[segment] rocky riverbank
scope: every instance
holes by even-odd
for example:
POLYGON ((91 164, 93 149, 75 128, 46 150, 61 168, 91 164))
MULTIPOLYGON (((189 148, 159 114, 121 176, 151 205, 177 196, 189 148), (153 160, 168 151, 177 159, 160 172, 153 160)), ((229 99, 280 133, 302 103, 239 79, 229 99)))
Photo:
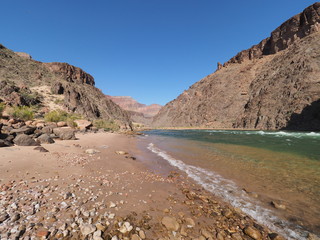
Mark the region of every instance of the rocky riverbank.
POLYGON ((57 140, 55 144, 42 144, 49 152, 35 152, 32 147, 18 146, 0 149, 0 227, 0 239, 92 239, 96 240, 105 239, 130 239, 134 240, 143 239, 247 239, 286 239, 264 227, 259 225, 239 210, 231 207, 200 188, 188 179, 176 172, 164 177, 151 172, 136 158, 135 136, 130 136, 107 133, 77 134, 78 140, 61 141, 57 140))

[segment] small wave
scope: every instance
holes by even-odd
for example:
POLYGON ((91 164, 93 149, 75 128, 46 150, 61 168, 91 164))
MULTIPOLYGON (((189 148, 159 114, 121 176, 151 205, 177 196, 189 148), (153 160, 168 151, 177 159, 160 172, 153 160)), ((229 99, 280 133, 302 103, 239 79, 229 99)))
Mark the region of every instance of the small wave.
POLYGON ((244 135, 256 135, 269 136, 267 135, 278 137, 292 137, 296 138, 307 137, 320 137, 320 133, 312 132, 295 132, 275 131, 261 131, 263 130, 257 131, 256 131, 236 130, 209 130, 205 131, 210 133, 210 135, 214 135, 215 133, 220 134, 218 133, 225 134, 244 135))
POLYGON ((186 164, 182 161, 174 158, 164 151, 161 150, 152 143, 150 143, 147 148, 152 152, 156 154, 165 160, 171 165, 188 174, 187 175, 213 194, 223 198, 230 202, 232 206, 239 208, 245 213, 256 219, 259 223, 264 224, 272 230, 289 237, 288 239, 306 239, 307 233, 302 231, 296 227, 291 228, 289 223, 274 216, 271 211, 260 206, 249 197, 248 195, 238 188, 234 182, 224 178, 218 174, 211 171, 206 170, 202 168, 186 164))

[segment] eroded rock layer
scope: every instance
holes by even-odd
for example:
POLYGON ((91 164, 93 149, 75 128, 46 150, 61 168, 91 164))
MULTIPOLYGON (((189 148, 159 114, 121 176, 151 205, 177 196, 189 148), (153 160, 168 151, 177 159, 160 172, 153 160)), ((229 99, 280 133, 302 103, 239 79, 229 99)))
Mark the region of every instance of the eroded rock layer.
POLYGON ((29 89, 36 89, 40 86, 46 86, 52 90, 51 94, 63 95, 63 107, 70 111, 80 114, 84 117, 92 119, 101 118, 107 120, 114 120, 118 122, 121 127, 131 129, 131 121, 129 115, 116 104, 109 99, 105 98, 105 95, 98 89, 95 86, 94 78, 89 74, 79 68, 66 63, 44 63, 34 60, 30 57, 25 57, 30 55, 22 53, 16 53, 0 45, 0 99, 12 105, 33 105, 36 103, 29 100, 36 100, 41 102, 41 98, 49 98, 53 96, 45 96, 38 92, 33 92, 29 89))
POLYGON ((320 3, 316 3, 284 23, 272 33, 270 37, 249 49, 239 53, 222 66, 214 73, 196 83, 183 93, 160 110, 159 114, 155 116, 153 124, 157 126, 167 127, 171 126, 180 127, 246 128, 255 129, 282 129, 309 130, 320 130, 320 114, 319 110, 320 88, 320 35, 319 31, 320 13, 320 3))

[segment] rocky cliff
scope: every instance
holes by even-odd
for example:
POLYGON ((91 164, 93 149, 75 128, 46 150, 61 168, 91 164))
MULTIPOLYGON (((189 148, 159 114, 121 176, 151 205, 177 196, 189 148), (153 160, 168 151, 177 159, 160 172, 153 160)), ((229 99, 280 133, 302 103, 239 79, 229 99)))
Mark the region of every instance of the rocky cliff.
POLYGON ((29 100, 36 100, 39 104, 43 104, 49 101, 48 108, 53 104, 54 96, 59 95, 62 107, 68 110, 82 115, 87 118, 94 119, 101 118, 107 120, 115 120, 124 128, 131 129, 131 121, 129 115, 116 104, 109 99, 105 98, 105 95, 98 89, 95 86, 94 78, 89 74, 77 67, 64 63, 44 63, 33 60, 30 55, 21 53, 16 53, 0 45, 0 99, 12 105, 32 105, 35 103, 29 100), (51 89, 50 93, 44 93, 43 89, 51 89))
POLYGON ((223 65, 219 65, 218 70, 195 84, 177 98, 163 107, 155 117, 153 122, 154 126, 204 127, 227 128, 274 129, 320 130, 320 114, 319 110, 320 88, 320 35, 319 31, 320 13, 320 3, 315 3, 287 21, 271 33, 270 37, 247 50, 242 51, 223 65))
POLYGON ((127 111, 133 121, 137 123, 142 123, 142 124, 150 126, 154 116, 158 113, 162 106, 157 104, 146 105, 140 103, 131 97, 129 96, 112 96, 106 95, 106 97, 110 99, 117 104, 123 109, 127 111))
POLYGON ((128 111, 131 111, 141 113, 145 116, 148 117, 152 117, 156 115, 158 113, 162 106, 157 104, 145 105, 147 104, 142 104, 137 101, 131 97, 129 96, 111 96, 107 95, 107 97, 117 104, 122 108, 128 111))

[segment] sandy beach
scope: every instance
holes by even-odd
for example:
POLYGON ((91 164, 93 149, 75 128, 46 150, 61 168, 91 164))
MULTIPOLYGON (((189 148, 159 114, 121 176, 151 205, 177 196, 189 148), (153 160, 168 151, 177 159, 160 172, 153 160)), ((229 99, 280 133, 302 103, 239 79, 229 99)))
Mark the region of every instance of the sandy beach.
POLYGON ((31 147, 14 146, 0 149, 0 239, 121 239, 276 239, 283 239, 282 237, 257 224, 250 218, 208 193, 178 172, 172 172, 167 176, 161 176, 151 172, 137 157, 136 136, 112 133, 86 133, 77 135, 77 140, 59 141, 53 144, 41 144, 49 152, 41 152, 31 147))

